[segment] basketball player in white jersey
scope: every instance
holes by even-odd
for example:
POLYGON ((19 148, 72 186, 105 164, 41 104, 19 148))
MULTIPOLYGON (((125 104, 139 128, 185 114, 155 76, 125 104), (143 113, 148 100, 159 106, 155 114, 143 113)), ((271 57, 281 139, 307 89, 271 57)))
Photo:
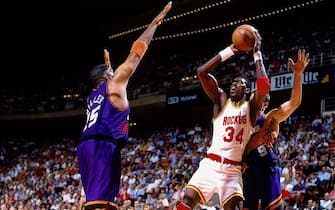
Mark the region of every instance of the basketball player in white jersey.
POLYGON ((207 157, 200 162, 199 167, 193 175, 186 186, 186 190, 182 201, 177 205, 177 210, 188 210, 192 209, 198 204, 205 204, 212 196, 216 191, 219 195, 221 204, 225 210, 235 210, 235 207, 241 205, 243 199, 241 161, 243 152, 251 134, 266 95, 269 91, 270 85, 263 63, 260 49, 261 43, 261 37, 256 29, 254 33, 256 40, 253 51, 256 68, 257 81, 256 79, 257 92, 252 100, 248 101, 247 96, 250 91, 248 87, 247 80, 241 77, 235 78, 230 87, 229 97, 218 85, 217 81, 211 73, 219 64, 235 54, 241 52, 232 45, 227 47, 197 69, 197 73, 202 86, 205 92, 213 102, 213 117, 212 121, 213 125, 212 143, 207 152, 207 157))

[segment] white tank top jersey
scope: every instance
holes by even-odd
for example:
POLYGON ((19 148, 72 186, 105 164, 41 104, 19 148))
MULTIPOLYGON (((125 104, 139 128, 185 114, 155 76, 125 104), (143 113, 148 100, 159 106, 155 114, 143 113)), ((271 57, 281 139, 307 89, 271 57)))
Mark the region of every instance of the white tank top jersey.
POLYGON ((250 106, 248 101, 243 102, 243 104, 235 105, 229 98, 225 105, 217 117, 212 119, 213 127, 213 131, 212 144, 206 153, 213 153, 222 157, 230 159, 238 162, 242 161, 242 156, 245 148, 253 131, 253 128, 250 121, 250 106))

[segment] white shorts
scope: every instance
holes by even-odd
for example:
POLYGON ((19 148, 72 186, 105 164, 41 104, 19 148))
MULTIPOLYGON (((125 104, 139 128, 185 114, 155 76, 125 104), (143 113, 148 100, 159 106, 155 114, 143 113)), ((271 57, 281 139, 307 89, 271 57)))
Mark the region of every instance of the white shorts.
POLYGON ((213 195, 216 191, 218 193, 221 205, 224 206, 227 201, 234 196, 238 196, 244 199, 243 195, 242 184, 242 177, 241 166, 239 165, 225 164, 217 162, 207 158, 205 158, 199 163, 199 167, 192 176, 186 187, 195 190, 199 195, 201 199, 201 204, 205 204, 213 195))

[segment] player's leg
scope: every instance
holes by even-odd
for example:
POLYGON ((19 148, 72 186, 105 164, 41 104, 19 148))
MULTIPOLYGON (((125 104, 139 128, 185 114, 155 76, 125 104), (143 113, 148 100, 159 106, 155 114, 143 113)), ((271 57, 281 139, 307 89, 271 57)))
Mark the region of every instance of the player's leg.
POLYGON ((221 176, 217 178, 219 182, 218 189, 221 204, 225 210, 233 210, 238 209, 242 210, 243 208, 243 198, 244 200, 242 185, 242 176, 241 165, 237 165, 223 164, 222 167, 221 176))
POLYGON ((187 188, 184 195, 183 199, 177 206, 177 210, 190 210, 194 208, 200 201, 201 199, 198 193, 194 190, 190 188, 187 188))
POLYGON ((177 210, 189 210, 194 208, 198 204, 204 204, 207 200, 211 198, 216 188, 217 184, 217 177, 222 175, 217 172, 221 165, 218 163, 207 158, 204 158, 199 164, 198 168, 192 176, 187 186, 186 185, 186 190, 183 197, 183 201, 178 204, 177 210))
POLYGON ((243 208, 243 201, 242 197, 238 196, 232 196, 234 197, 230 198, 224 206, 224 210, 235 210, 237 208, 240 210, 244 209, 243 208))

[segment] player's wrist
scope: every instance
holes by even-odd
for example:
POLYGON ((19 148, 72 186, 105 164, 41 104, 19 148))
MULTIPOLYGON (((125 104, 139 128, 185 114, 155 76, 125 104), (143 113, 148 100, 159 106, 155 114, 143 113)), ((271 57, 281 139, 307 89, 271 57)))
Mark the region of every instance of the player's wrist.
POLYGON ((258 60, 262 61, 263 59, 262 60, 262 55, 261 51, 256 51, 256 53, 255 51, 253 55, 254 57, 254 62, 258 61, 258 60))
POLYGON ((221 62, 222 62, 226 60, 235 54, 231 47, 229 46, 219 52, 218 54, 219 54, 221 58, 221 62))
POLYGON ((256 83, 256 90, 258 94, 263 96, 267 95, 270 91, 271 85, 270 86, 270 81, 268 77, 259 77, 261 78, 257 78, 256 83))

